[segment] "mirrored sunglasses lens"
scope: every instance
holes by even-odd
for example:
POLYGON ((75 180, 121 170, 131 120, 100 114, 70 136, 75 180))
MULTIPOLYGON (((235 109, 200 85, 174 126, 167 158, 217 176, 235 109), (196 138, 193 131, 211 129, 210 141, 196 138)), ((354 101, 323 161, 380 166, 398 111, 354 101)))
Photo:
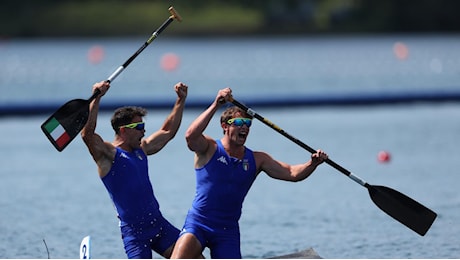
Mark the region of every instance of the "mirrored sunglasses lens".
POLYGON ((146 123, 140 123, 136 125, 135 128, 135 129, 140 130, 144 130, 145 124, 146 123))
POLYGON ((236 126, 242 126, 244 124, 244 120, 240 118, 236 118, 238 119, 234 119, 233 124, 236 126))
POLYGON ((244 125, 245 123, 246 125, 246 126, 250 127, 252 123, 252 120, 250 119, 241 118, 237 118, 232 120, 234 122, 232 122, 235 126, 239 126, 239 127, 244 125))

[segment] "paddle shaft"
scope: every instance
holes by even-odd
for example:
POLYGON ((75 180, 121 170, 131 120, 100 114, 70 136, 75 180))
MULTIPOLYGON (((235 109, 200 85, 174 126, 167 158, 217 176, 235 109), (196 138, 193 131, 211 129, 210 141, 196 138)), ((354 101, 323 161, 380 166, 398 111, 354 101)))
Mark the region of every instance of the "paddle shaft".
MULTIPOLYGON (((88 119, 90 103, 99 95, 101 90, 97 89, 88 100, 80 99, 75 99, 68 102, 62 106, 41 125, 41 129, 53 145, 58 151, 62 151, 78 134, 84 127, 88 119)), ((171 15, 156 31, 154 31, 150 37, 138 50, 110 75, 106 82, 111 82, 137 57, 171 22, 175 19, 181 22, 181 18, 172 6, 168 9, 171 15)))
MULTIPOLYGON (((269 120, 263 117, 250 108, 241 103, 234 99, 232 99, 231 102, 238 107, 246 111, 246 113, 259 120, 268 126, 284 136, 295 143, 311 153, 316 153, 316 150, 306 144, 288 133, 275 124, 269 120)), ((364 187, 368 187, 368 184, 363 180, 349 171, 330 159, 325 160, 325 162, 330 165, 356 182, 364 187)))
MULTIPOLYGON (((436 218, 437 214, 421 204, 405 195, 393 189, 382 186, 371 185, 328 158, 325 162, 333 167, 367 189, 372 200, 380 209, 396 220, 423 236, 428 230, 436 218)), ((311 153, 316 153, 316 150, 312 148, 286 132, 281 128, 241 103, 231 98, 232 103, 268 126, 311 153)))
MULTIPOLYGON (((106 81, 106 82, 110 83, 117 78, 142 51, 154 40, 158 37, 165 28, 175 19, 179 21, 182 21, 182 19, 175 9, 172 6, 168 9, 170 13, 171 14, 168 19, 164 21, 162 25, 156 30, 155 30, 147 41, 130 57, 111 74, 106 81)), ((97 97, 100 93, 100 91, 96 90, 93 94, 88 100, 90 102, 97 97)))

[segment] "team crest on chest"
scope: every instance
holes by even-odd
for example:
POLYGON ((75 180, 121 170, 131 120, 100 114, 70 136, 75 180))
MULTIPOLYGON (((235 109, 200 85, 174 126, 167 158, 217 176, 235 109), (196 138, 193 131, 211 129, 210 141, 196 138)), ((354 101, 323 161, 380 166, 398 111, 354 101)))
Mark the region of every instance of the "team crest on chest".
POLYGON ((141 160, 143 160, 142 154, 138 151, 136 149, 135 154, 137 157, 138 158, 141 160))
POLYGON ((244 159, 242 166, 244 171, 248 171, 249 169, 249 163, 247 159, 244 159))

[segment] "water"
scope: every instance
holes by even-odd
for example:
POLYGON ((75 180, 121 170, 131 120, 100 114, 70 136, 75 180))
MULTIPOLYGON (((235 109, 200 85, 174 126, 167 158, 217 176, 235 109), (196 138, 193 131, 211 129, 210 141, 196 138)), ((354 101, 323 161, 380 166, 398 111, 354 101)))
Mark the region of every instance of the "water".
MULTIPOLYGON (((273 180, 263 174, 258 177, 245 202, 241 222, 243 255, 247 258, 269 257, 312 247, 322 256, 328 258, 460 258, 460 198, 457 194, 459 161, 458 156, 460 125, 458 118, 460 107, 457 103, 388 106, 335 108, 253 108, 260 114, 312 147, 325 149, 333 160, 372 184, 391 187, 413 198, 438 213, 438 217, 426 235, 421 237, 378 209, 369 197, 367 190, 327 165, 323 165, 307 180, 296 184, 273 180), (377 153, 382 150, 390 151, 392 158, 389 164, 377 162, 377 153)), ((189 99, 205 97, 211 101, 218 89, 230 85, 239 101, 274 96, 305 95, 319 93, 365 93, 457 89, 460 75, 460 37, 452 36, 407 37, 403 36, 369 37, 226 39, 170 39, 162 35, 117 78, 105 99, 174 99, 172 87, 179 80, 190 85, 189 99), (172 51, 182 59, 179 68, 171 72, 163 71, 159 65, 160 56, 172 51), (405 61, 396 59, 392 49, 395 42, 402 42, 409 47, 409 58, 405 61)), ((77 258, 80 240, 87 235, 92 235, 92 257, 97 258, 125 258, 113 206, 96 172, 96 168, 81 140, 77 137, 61 154, 54 149, 39 128, 48 115, 29 117, 7 117, 0 119, 0 133, 2 145, 0 195, 1 221, 0 258, 47 258, 46 241, 51 258, 77 258)), ((89 97, 92 83, 105 79, 139 47, 145 39, 109 39, 65 40, 49 39, 28 41, 13 40, 0 44, 0 86, 2 103, 59 102, 89 97), (105 58, 98 64, 88 63, 87 50, 96 45, 104 46, 105 58)), ((193 154, 186 149, 184 131, 201 110, 190 110, 185 112, 182 126, 174 140, 160 153, 150 158, 151 178, 164 215, 176 226, 181 226, 194 194, 193 154)), ((308 160, 309 153, 261 123, 254 123, 247 145, 255 150, 267 151, 275 158, 293 164, 308 160)), ((147 130, 157 130, 169 111, 151 111, 147 117, 147 130)), ((97 131, 107 140, 114 138, 109 123, 110 113, 101 113, 97 131)), ((216 116, 207 131, 210 136, 221 137, 216 116)))

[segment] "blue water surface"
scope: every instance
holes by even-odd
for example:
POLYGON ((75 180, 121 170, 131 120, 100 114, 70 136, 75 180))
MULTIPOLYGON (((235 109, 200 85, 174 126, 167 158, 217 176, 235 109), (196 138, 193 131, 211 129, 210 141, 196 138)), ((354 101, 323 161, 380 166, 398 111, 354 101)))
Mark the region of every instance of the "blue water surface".
MULTIPOLYGON (((242 253, 245 258, 265 258, 313 247, 324 258, 460 258, 460 198, 457 187, 459 183, 460 103, 436 103, 424 103, 376 106, 338 107, 252 108, 298 139, 313 147, 327 151, 331 159, 370 183, 396 189, 435 211, 438 217, 426 235, 420 236, 384 213, 372 202, 366 189, 328 165, 323 165, 307 180, 297 183, 277 181, 261 173, 246 199, 241 220, 242 253), (381 150, 391 154, 391 161, 380 163, 376 157, 381 150)), ((172 87, 178 80, 189 84, 189 100, 204 98, 211 102, 220 88, 231 86, 236 99, 245 102, 270 97, 282 98, 309 95, 381 93, 458 90, 460 79, 460 36, 386 36, 265 38, 169 39, 165 33, 151 44, 116 80, 102 101, 159 100, 172 103, 175 98, 172 87), (180 61, 176 70, 166 71, 161 66, 161 58, 168 53, 176 54, 180 61), (394 51, 396 42, 407 46, 408 55, 402 59, 394 51)), ((88 234, 92 236, 92 257, 97 258, 125 258, 115 210, 105 189, 96 172, 96 167, 79 136, 61 154, 55 150, 40 130, 40 126, 49 115, 0 117, 0 132, 2 148, 0 159, 0 208, 3 214, 0 220, 0 258, 48 258, 45 241, 51 258, 78 258, 81 239, 88 234)), ((70 99, 90 97, 92 83, 104 80, 140 46, 145 39, 121 38, 117 39, 51 39, 3 41, 0 45, 0 104, 64 103, 70 99), (88 51, 97 45, 105 51, 100 63, 90 63, 88 51)), ((185 112, 182 125, 175 139, 158 154, 150 158, 150 176, 164 215, 175 225, 180 228, 193 198, 195 184, 192 153, 187 149, 184 138, 185 129, 202 110, 192 109, 185 112)), ((265 150, 275 158, 292 164, 301 163, 309 159, 310 153, 260 122, 254 122, 247 145, 254 150, 265 150)), ((150 110, 146 120, 147 132, 158 129, 166 116, 168 110, 150 110)), ((110 113, 102 112, 99 117, 97 132, 109 142, 114 137, 110 126, 110 113)), ((217 139, 222 135, 217 114, 205 132, 217 139)))

